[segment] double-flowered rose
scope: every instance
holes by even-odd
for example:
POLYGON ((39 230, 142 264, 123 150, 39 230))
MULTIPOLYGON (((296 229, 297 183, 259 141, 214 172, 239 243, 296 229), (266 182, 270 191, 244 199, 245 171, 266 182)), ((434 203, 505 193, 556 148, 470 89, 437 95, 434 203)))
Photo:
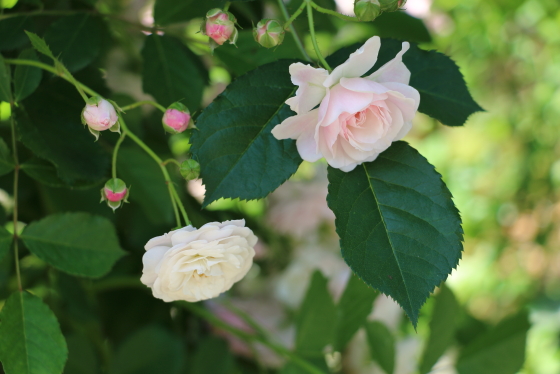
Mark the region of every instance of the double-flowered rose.
POLYGON ((380 38, 376 36, 371 38, 342 64, 337 67, 330 73, 326 70, 299 63, 295 63, 290 66, 291 81, 299 87, 295 96, 285 101, 297 115, 288 118, 272 130, 272 134, 278 139, 297 139, 297 149, 303 159, 312 162, 324 157, 330 166, 347 172, 353 170, 357 165, 375 160, 379 154, 389 148, 392 142, 402 139, 410 130, 420 102, 420 96, 417 90, 409 86, 410 72, 402 61, 402 57, 409 47, 409 43, 404 42, 401 50, 396 57, 368 76, 362 77, 375 65, 381 44, 380 38))
POLYGON ((254 249, 257 239, 251 230, 245 226, 244 220, 207 223, 198 229, 188 226, 152 239, 145 246, 146 252, 143 257, 143 274, 141 278, 142 283, 151 288, 154 296, 168 302, 176 300, 184 300, 192 302, 213 298, 230 289, 234 283, 242 279, 247 273, 251 267, 255 253, 254 249))

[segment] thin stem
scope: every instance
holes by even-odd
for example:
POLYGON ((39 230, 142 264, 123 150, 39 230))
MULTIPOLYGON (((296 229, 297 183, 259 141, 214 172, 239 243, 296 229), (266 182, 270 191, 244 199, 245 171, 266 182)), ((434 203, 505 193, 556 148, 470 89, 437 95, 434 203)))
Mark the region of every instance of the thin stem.
POLYGON ((117 159, 118 151, 122 142, 123 142, 126 136, 126 132, 123 131, 120 137, 117 142, 113 151, 112 164, 112 177, 113 179, 117 178, 117 159))
POLYGON ((267 347, 276 353, 286 358, 308 373, 315 374, 325 374, 324 372, 307 361, 301 358, 283 346, 272 342, 260 336, 251 334, 237 328, 231 326, 227 323, 223 321, 210 312, 196 304, 184 302, 176 302, 176 305, 188 310, 194 314, 204 319, 211 324, 229 332, 248 343, 258 342, 267 347))
POLYGON ((311 6, 317 10, 317 11, 334 16, 346 21, 359 22, 361 22, 355 17, 347 16, 332 10, 324 8, 311 1, 311 6))
POLYGON ((172 184, 171 186, 172 192, 176 201, 177 201, 177 205, 178 205, 186 225, 188 226, 192 224, 191 223, 189 219, 186 211, 184 207, 176 190, 172 184))
POLYGON ((58 71, 52 66, 36 61, 31 60, 15 59, 5 59, 4 62, 15 65, 26 65, 38 67, 42 69, 50 72, 62 78, 75 85, 91 96, 98 96, 100 95, 88 87, 74 80, 73 77, 69 77, 63 72, 62 74, 58 71))
MULTIPOLYGON (((287 30, 295 19, 302 13, 306 6, 306 2, 302 0, 302 4, 300 6, 294 13, 287 21, 284 26, 284 30, 287 30)), ((283 0, 281 0, 283 5, 284 5, 283 0)))
POLYGON ((163 112, 164 114, 166 110, 166 108, 154 101, 149 100, 145 100, 143 101, 136 102, 134 103, 120 108, 124 111, 129 110, 130 110, 143 105, 151 105, 157 108, 163 112))
POLYGON ((19 262, 18 235, 18 194, 19 172, 20 167, 17 149, 15 118, 14 120, 15 107, 12 101, 11 106, 11 117, 10 125, 11 123, 12 146, 14 165, 13 202, 13 238, 14 250, 16 273, 19 291, 23 291, 19 262))
MULTIPOLYGON (((289 26, 292 36, 296 44, 302 55, 305 60, 311 62, 312 60, 308 54, 307 53, 299 36, 296 31, 294 26, 290 22, 289 26)), ((286 21, 287 21, 291 18, 286 7, 283 0, 278 0, 278 3, 282 13, 286 21)))
POLYGON ((172 163, 176 164, 180 169, 181 165, 176 159, 170 158, 172 159, 168 159, 162 162, 162 165, 166 165, 170 163, 172 163))
POLYGON ((307 9, 308 21, 310 29, 310 33, 312 41, 317 57, 321 63, 328 71, 332 71, 332 70, 322 55, 318 46, 315 33, 313 16, 313 12, 311 4, 312 4, 312 1, 308 0, 304 0, 307 4, 307 9))
POLYGON ((226 10, 227 12, 229 8, 231 4, 231 3, 229 0, 224 6, 223 9, 224 13, 226 10))
POLYGON ((177 229, 181 228, 181 222, 177 205, 179 203, 176 199, 173 192, 173 187, 171 182, 166 181, 168 188, 171 200, 172 200, 172 204, 176 221, 177 225, 177 229))

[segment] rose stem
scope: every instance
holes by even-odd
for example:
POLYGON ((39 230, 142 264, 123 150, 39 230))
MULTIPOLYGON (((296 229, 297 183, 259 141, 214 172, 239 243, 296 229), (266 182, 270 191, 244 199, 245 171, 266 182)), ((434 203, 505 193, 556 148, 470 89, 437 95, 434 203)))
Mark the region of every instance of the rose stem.
MULTIPOLYGON (((303 57, 307 61, 312 61, 312 60, 307 53, 300 38, 295 29, 295 28, 290 20, 291 18, 288 12, 283 0, 278 0, 279 6, 286 20, 294 40, 303 57)), ((299 8, 303 8, 305 0, 299 8)), ((294 13, 297 14, 299 9, 294 13)))
POLYGON ((332 70, 322 55, 318 46, 315 33, 313 17, 313 12, 311 4, 312 2, 309 0, 305 0, 307 4, 308 23, 309 23, 311 37, 312 41, 317 57, 325 69, 329 70, 327 71, 332 71, 332 70))

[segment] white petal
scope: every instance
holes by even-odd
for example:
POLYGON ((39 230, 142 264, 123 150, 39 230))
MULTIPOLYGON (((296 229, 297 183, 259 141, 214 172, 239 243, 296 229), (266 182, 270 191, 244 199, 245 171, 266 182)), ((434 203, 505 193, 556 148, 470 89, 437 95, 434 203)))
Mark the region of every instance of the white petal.
POLYGON ((410 46, 408 42, 403 42, 401 51, 397 55, 395 58, 388 62, 375 72, 367 78, 380 83, 389 82, 395 82, 399 83, 408 84, 410 80, 411 73, 402 61, 402 57, 404 53, 408 50, 410 46))
POLYGON ((375 36, 366 41, 366 43, 355 52, 351 54, 345 62, 334 69, 329 76, 322 84, 326 87, 330 87, 338 83, 341 78, 345 77, 349 78, 360 77, 371 69, 376 63, 381 43, 379 36, 375 36))
POLYGON ((302 159, 306 161, 313 162, 318 160, 323 157, 317 150, 317 143, 315 139, 315 128, 310 128, 302 133, 300 137, 298 137, 296 144, 299 153, 302 159))
POLYGON ((384 94, 391 89, 388 89, 385 85, 363 78, 341 78, 340 83, 341 86, 349 90, 357 92, 366 93, 384 94))
POLYGON ((418 91, 412 87, 405 84, 390 82, 382 84, 390 90, 393 91, 389 100, 399 107, 401 109, 403 116, 406 121, 411 121, 415 116, 419 106, 420 100, 420 95, 418 91), (403 97, 399 95, 394 93, 400 93, 403 97))
POLYGON ((325 94, 325 88, 323 85, 324 80, 328 77, 328 72, 324 69, 316 69, 311 66, 300 63, 293 63, 289 68, 292 82, 300 87, 296 92, 296 96, 289 99, 286 102, 292 110, 299 114, 307 113, 320 103, 325 94))
POLYGON ((278 125, 273 128, 271 132, 275 138, 279 140, 286 139, 298 139, 304 131, 310 129, 314 129, 317 124, 317 120, 318 110, 313 110, 313 111, 300 115, 293 116, 288 118, 278 125))

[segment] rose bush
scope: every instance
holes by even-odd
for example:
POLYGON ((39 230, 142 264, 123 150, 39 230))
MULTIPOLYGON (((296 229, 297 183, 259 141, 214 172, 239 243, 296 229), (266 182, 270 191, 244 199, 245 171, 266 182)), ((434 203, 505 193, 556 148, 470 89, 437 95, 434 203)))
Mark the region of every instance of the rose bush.
POLYGON ((251 267, 255 253, 253 248, 257 242, 257 238, 250 229, 245 227, 244 220, 207 223, 199 229, 189 226, 176 230, 150 240, 145 246, 146 252, 143 257, 143 274, 141 278, 142 283, 151 288, 154 296, 168 302, 176 300, 184 300, 192 302, 213 298, 230 289, 234 283, 243 278, 251 267))
POLYGON ((285 101, 297 115, 288 118, 272 130, 272 134, 278 139, 297 139, 298 152, 304 160, 313 162, 324 157, 331 166, 347 172, 364 162, 373 161, 395 141, 402 139, 411 129, 413 119, 419 106, 420 96, 417 90, 408 85, 410 78, 410 72, 402 61, 402 57, 409 47, 409 43, 404 42, 401 50, 395 58, 367 77, 361 77, 375 65, 381 44, 379 36, 371 38, 342 64, 337 67, 329 74, 327 70, 296 62, 290 66, 290 73, 294 84, 299 86, 295 96, 285 101))

